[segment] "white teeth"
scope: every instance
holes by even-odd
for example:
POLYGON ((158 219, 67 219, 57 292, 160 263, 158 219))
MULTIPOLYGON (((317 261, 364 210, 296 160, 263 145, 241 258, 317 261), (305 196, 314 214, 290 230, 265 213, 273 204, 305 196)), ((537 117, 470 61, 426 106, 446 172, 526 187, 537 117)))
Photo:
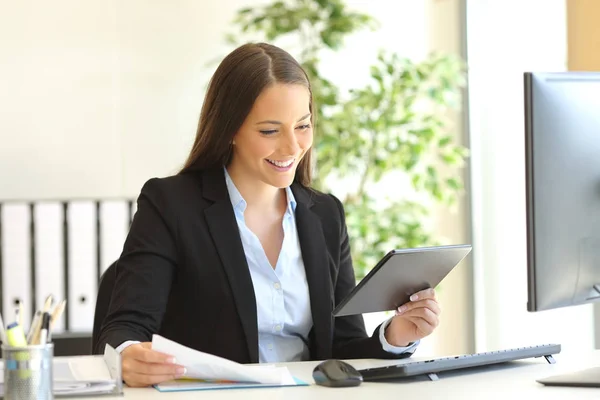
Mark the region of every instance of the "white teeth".
POLYGON ((294 159, 284 162, 277 161, 268 159, 266 160, 279 167, 285 168, 286 167, 290 166, 294 161, 294 159))

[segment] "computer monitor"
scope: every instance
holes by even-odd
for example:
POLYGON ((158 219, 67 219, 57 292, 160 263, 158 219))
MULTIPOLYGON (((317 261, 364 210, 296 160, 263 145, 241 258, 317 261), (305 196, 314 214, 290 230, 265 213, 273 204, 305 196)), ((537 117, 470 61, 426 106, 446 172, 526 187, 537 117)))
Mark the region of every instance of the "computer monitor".
MULTIPOLYGON (((600 73, 588 72, 529 73, 524 73, 525 115, 527 248, 528 260, 528 310, 534 312, 600 301, 600 73)), ((570 383, 579 386, 585 378, 570 378, 570 383)), ((599 370, 592 383, 600 384, 599 370)))
POLYGON ((527 214, 528 292, 528 311, 538 311, 582 304, 600 300, 600 73, 574 72, 558 73, 525 73, 526 196, 527 214))

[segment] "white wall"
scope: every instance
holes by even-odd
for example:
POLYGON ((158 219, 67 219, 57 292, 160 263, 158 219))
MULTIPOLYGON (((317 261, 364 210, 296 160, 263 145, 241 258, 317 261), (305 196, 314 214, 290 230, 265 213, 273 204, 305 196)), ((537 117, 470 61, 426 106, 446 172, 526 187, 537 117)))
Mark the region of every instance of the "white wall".
MULTIPOLYGON (((0 199, 21 199, 137 196, 144 181, 151 177, 173 174, 183 162, 193 139, 206 84, 216 65, 206 66, 210 61, 225 55, 230 49, 224 45, 223 37, 236 10, 250 4, 262 4, 261 0, 222 0, 216 8, 213 2, 189 0, 163 2, 103 0, 99 1, 58 0, 51 2, 25 0, 17 2, 4 1, 0 15, 0 188, 0 199)), ((378 47, 382 46, 412 56, 422 56, 425 42, 424 7, 410 0, 391 3, 384 0, 366 2, 355 0, 348 3, 372 14, 382 22, 381 32, 360 34, 349 40, 347 49, 338 55, 324 54, 323 71, 340 84, 350 86, 368 73, 368 67, 378 47)))
POLYGON ((173 173, 183 161, 194 134, 205 86, 211 71, 204 66, 211 58, 224 51, 222 36, 235 10, 248 2, 240 0, 221 1, 218 8, 205 1, 150 2, 134 0, 122 1, 95 1, 60 0, 51 2, 29 1, 3 2, 0 18, 0 176, 0 199, 136 196, 144 181, 153 176, 173 173))
POLYGON ((527 313, 527 276, 526 269, 523 75, 523 71, 561 71, 566 69, 566 21, 564 0, 468 0, 468 35, 470 123, 472 158, 474 251, 475 269, 476 344, 479 351, 553 342, 562 344, 564 351, 593 348, 592 310, 590 305, 538 313, 527 313))
POLYGON ((113 71, 116 58, 115 2, 85 3, 74 1, 41 2, 37 1, 5 2, 1 6, 0 25, 0 199, 81 195, 90 194, 117 194, 121 187, 120 140, 116 128, 115 100, 116 76, 113 71))

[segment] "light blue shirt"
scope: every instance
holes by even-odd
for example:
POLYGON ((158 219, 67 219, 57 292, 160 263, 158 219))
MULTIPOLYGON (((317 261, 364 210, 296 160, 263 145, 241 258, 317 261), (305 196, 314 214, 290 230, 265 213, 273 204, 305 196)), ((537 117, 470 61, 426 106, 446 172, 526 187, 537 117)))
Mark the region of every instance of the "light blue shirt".
MULTIPOLYGON (((244 214, 247 204, 225 168, 226 184, 234 211, 253 284, 257 306, 259 346, 259 362, 279 362, 302 361, 309 359, 308 336, 313 324, 308 285, 297 232, 295 216, 296 202, 290 187, 286 187, 287 206, 282 223, 284 235, 281 251, 274 269, 269 262, 258 238, 245 224, 244 214)), ((379 334, 379 338, 384 350, 396 354, 415 351, 418 341, 407 347, 396 347, 389 344, 385 338, 384 332, 391 319, 382 324, 379 334)))
POLYGON ((295 215, 296 201, 290 188, 286 188, 287 206, 282 222, 284 236, 281 250, 274 269, 271 265, 257 236, 246 226, 244 215, 247 204, 233 182, 225 168, 225 175, 227 187, 234 211, 253 284, 256 299, 259 347, 259 363, 309 360, 308 335, 313 325, 308 286, 296 226, 295 215))

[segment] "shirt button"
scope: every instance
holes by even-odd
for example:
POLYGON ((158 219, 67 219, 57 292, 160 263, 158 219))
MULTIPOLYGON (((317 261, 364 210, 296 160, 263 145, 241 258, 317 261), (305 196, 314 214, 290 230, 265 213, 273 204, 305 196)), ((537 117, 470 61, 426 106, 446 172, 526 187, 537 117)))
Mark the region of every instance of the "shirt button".
POLYGON ((279 330, 280 332, 282 328, 281 325, 277 324, 279 325, 277 325, 274 327, 275 331, 279 332, 279 330))
POLYGON ((281 286, 279 282, 275 282, 274 285, 273 285, 276 290, 278 290, 282 287, 281 286))
POLYGON ((273 349, 273 344, 271 343, 268 344, 268 349, 271 350, 273 349))

